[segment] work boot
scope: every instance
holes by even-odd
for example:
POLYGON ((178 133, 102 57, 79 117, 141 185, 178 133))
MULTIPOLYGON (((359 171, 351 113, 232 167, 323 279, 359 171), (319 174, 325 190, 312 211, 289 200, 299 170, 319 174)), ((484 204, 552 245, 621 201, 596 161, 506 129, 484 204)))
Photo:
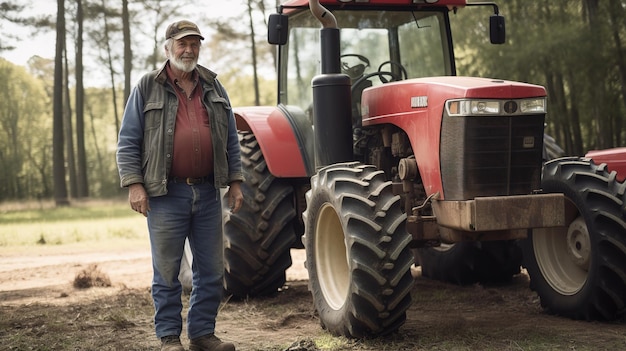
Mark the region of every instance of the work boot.
POLYGON ((213 333, 190 340, 190 351, 235 351, 235 346, 231 343, 223 342, 217 337, 213 333))
POLYGON ((169 335, 171 336, 166 336, 162 338, 161 339, 161 351, 185 351, 180 341, 180 340, 179 336, 175 335, 169 335))

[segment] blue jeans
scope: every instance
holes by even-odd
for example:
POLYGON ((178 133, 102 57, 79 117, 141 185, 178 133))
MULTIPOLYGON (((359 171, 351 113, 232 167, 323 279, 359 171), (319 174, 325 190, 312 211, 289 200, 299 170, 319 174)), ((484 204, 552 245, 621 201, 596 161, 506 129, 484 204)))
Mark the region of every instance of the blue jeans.
POLYGON ((214 332, 217 313, 222 296, 223 286, 223 238, 221 222, 221 201, 218 192, 211 183, 191 185, 169 182, 167 195, 149 198, 150 211, 147 219, 150 236, 153 268, 152 295, 155 308, 155 330, 158 338, 170 335, 180 335, 182 331, 182 304, 181 300, 182 288, 178 278, 185 240, 188 237, 193 257, 192 269, 193 273, 192 290, 187 318, 187 331, 189 338, 196 338, 214 332))

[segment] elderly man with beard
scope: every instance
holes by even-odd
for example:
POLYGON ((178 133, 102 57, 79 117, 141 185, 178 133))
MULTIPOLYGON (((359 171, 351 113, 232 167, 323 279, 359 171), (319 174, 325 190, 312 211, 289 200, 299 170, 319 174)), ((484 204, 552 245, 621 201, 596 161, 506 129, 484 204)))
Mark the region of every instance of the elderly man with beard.
POLYGON ((156 335, 161 341, 161 351, 185 351, 179 339, 182 331, 182 288, 178 278, 185 242, 188 238, 193 255, 192 289, 187 317, 187 331, 190 351, 235 350, 233 343, 223 342, 214 335, 216 318, 223 292, 223 242, 220 188, 228 187, 227 200, 231 211, 237 212, 244 201, 240 185, 243 179, 238 138, 234 117, 228 96, 212 71, 197 64, 203 38, 195 23, 184 20, 170 24, 166 31, 165 53, 167 60, 161 68, 143 76, 133 90, 126 106, 118 139, 117 162, 122 187, 129 188, 129 204, 133 210, 146 216, 150 239, 153 269, 152 294, 155 310, 154 318, 156 335))

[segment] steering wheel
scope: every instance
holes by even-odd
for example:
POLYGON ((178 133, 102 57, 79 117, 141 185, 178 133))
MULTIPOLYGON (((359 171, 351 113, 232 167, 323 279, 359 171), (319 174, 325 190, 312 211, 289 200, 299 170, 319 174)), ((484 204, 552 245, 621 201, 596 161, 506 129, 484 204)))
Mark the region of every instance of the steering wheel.
POLYGON ((372 77, 377 76, 383 84, 390 82, 403 80, 404 79, 408 79, 408 74, 406 68, 399 63, 395 61, 390 60, 382 63, 378 66, 378 71, 367 74, 357 79, 352 85, 354 93, 354 88, 364 81, 372 77), (395 66, 400 70, 400 74, 395 73, 391 71, 383 71, 382 68, 386 65, 395 66), (389 77, 390 79, 385 78, 389 77))
POLYGON ((391 81, 395 81, 399 80, 397 76, 397 75, 392 72, 388 71, 377 71, 375 72, 369 73, 356 80, 352 85, 351 92, 353 93, 355 92, 355 88, 359 87, 361 83, 367 80, 372 77, 378 77, 383 84, 391 81), (383 77, 387 76, 391 78, 390 81, 383 77))
POLYGON ((357 63, 351 66, 348 62, 341 61, 341 66, 343 73, 347 74, 352 80, 360 78, 363 74, 366 68, 369 67, 370 63, 368 59, 365 56, 357 54, 344 54, 340 56, 342 59, 348 57, 357 57, 357 63))
MULTIPOLYGON (((392 80, 390 81, 397 81, 405 79, 408 79, 408 76, 406 68, 396 61, 389 60, 382 63, 378 66, 378 72, 383 72, 388 73, 384 71, 382 71, 382 67, 383 67, 388 64, 391 66, 391 70, 393 71, 394 66, 399 69, 400 73, 399 77, 397 74, 392 74, 392 80)), ((379 79, 383 84, 389 82, 382 76, 384 75, 379 75, 379 79)))

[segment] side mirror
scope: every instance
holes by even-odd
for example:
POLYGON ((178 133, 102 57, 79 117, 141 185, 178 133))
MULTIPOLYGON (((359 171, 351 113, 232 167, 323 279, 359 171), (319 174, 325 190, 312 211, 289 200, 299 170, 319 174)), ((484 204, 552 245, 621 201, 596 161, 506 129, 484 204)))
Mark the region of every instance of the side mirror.
POLYGON ((276 45, 284 45, 287 43, 288 29, 288 17, 287 15, 275 13, 269 16, 268 27, 268 43, 276 45))
POLYGON ((504 44, 506 40, 505 21, 504 17, 498 14, 490 16, 490 40, 492 44, 504 44))

